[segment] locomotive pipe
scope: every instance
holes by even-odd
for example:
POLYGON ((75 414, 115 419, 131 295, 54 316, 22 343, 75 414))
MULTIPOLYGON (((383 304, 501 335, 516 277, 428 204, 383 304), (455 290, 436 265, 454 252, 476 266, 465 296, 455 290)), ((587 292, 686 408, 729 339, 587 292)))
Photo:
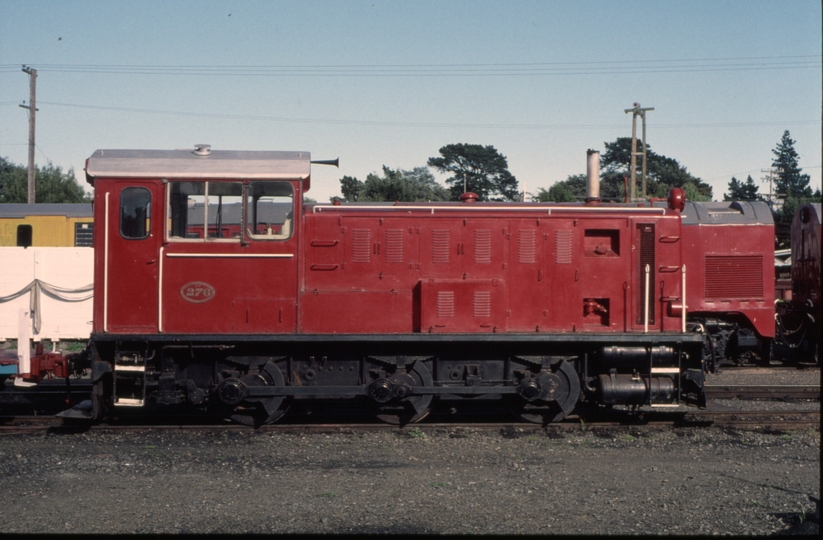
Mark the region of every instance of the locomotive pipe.
POLYGON ((590 149, 587 152, 587 195, 585 201, 590 204, 597 204, 601 201, 600 194, 599 176, 600 174, 600 152, 590 149))

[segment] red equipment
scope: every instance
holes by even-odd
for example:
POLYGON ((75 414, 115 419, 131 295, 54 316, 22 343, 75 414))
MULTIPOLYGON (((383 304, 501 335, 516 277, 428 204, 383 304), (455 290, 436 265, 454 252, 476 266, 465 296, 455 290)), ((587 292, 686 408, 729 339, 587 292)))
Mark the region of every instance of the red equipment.
POLYGON ((806 204, 799 208, 794 217, 791 228, 792 293, 790 301, 782 300, 777 301, 777 343, 789 351, 788 355, 792 360, 819 363, 819 354, 821 310, 821 225, 821 203, 806 204))

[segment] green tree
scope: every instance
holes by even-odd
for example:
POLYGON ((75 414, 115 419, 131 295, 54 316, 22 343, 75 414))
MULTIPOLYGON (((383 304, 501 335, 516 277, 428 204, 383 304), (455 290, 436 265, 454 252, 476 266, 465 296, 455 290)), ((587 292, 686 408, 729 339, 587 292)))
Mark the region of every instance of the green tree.
MULTIPOLYGON (((679 187, 692 194, 691 200, 700 201, 712 201, 712 187, 688 172, 686 167, 682 165, 675 159, 653 152, 650 145, 646 143, 647 157, 647 197, 666 197, 670 189, 674 187, 679 187)), ((625 197, 623 177, 630 177, 631 146, 631 137, 621 137, 612 142, 605 142, 606 149, 601 158, 601 197, 605 199, 625 197)), ((638 182, 640 175, 640 164, 638 164, 638 182)))
POLYGON ((340 179, 341 191, 344 200, 350 202, 357 202, 362 196, 364 185, 361 181, 354 177, 349 176, 345 176, 340 179))
POLYGON ((775 249, 782 249, 790 247, 790 229, 793 218, 798 208, 812 202, 820 202, 821 196, 819 189, 814 194, 809 186, 810 180, 809 175, 802 174, 802 170, 799 166, 799 156, 794 147, 795 142, 790 136, 790 132, 786 130, 777 146, 772 151, 775 157, 771 165, 780 171, 775 186, 778 196, 783 199, 783 203, 774 212, 776 234, 775 249))
POLYGON ((780 171, 776 184, 777 193, 782 194, 788 198, 793 198, 812 197, 812 192, 809 186, 810 178, 808 174, 801 174, 802 169, 799 166, 799 156, 794 147, 795 141, 791 139, 789 131, 786 130, 777 146, 772 151, 775 156, 772 165, 780 171))
POLYGON ((451 199, 456 201, 465 190, 476 193, 481 201, 515 201, 520 199, 517 180, 509 171, 506 157, 501 154, 492 146, 459 143, 444 146, 439 150, 441 157, 430 157, 426 164, 442 173, 449 173, 453 175, 445 181, 450 187, 451 199))
MULTIPOLYGON (((91 196, 87 195, 77 181, 73 169, 64 172, 61 167, 55 166, 50 162, 42 167, 37 167, 35 173, 35 203, 78 203, 91 201, 91 196)), ((14 164, 6 158, 0 158, 0 203, 26 203, 28 199, 28 184, 26 167, 14 164)))
POLYGON ((431 172, 425 167, 418 167, 411 170, 392 169, 383 165, 383 175, 379 176, 373 173, 369 174, 364 183, 353 177, 345 176, 341 179, 341 192, 346 202, 392 202, 397 201, 412 202, 445 201, 449 199, 449 193, 442 185, 438 184, 431 172))
POLYGON ((533 200, 540 202, 572 202, 576 200, 582 200, 586 197, 587 179, 586 175, 581 174, 579 175, 569 175, 566 180, 560 181, 552 185, 548 190, 544 188, 539 188, 537 193, 533 196, 533 200))
POLYGON ((758 201, 763 199, 758 192, 758 186, 749 174, 745 183, 739 181, 733 176, 728 185, 728 193, 724 195, 724 201, 758 201))

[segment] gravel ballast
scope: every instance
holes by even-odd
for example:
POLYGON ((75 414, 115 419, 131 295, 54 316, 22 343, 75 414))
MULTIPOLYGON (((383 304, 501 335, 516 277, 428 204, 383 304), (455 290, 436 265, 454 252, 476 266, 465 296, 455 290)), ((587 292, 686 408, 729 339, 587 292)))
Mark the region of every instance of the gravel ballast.
POLYGON ((666 429, 638 427, 597 431, 547 432, 526 426, 504 429, 411 427, 381 431, 256 433, 252 432, 149 431, 129 433, 99 431, 76 434, 7 435, 0 437, 0 503, 4 509, 3 533, 172 533, 176 532, 574 534, 783 534, 804 521, 808 527, 815 507, 807 496, 817 494, 820 483, 820 430, 767 433, 710 428, 666 429))

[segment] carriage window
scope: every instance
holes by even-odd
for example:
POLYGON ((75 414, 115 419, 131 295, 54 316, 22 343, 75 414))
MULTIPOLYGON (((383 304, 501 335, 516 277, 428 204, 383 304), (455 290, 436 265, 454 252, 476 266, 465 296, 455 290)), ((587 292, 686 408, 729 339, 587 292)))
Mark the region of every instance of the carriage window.
POLYGON ((253 239, 260 240, 286 240, 292 236, 294 226, 293 203, 294 195, 292 185, 286 182, 270 181, 251 182, 247 194, 247 202, 246 227, 248 236, 253 239))
POLYGON ((169 182, 169 237, 173 239, 198 239, 202 240, 231 239, 239 240, 241 234, 243 185, 237 182, 169 182))
POLYGON ((32 246, 33 230, 31 224, 23 224, 17 226, 17 241, 16 245, 19 247, 24 247, 24 248, 32 246))
POLYGON ((123 189, 120 196, 120 232, 123 237, 129 239, 142 239, 146 238, 150 235, 151 207, 151 194, 147 189, 133 187, 123 189))

